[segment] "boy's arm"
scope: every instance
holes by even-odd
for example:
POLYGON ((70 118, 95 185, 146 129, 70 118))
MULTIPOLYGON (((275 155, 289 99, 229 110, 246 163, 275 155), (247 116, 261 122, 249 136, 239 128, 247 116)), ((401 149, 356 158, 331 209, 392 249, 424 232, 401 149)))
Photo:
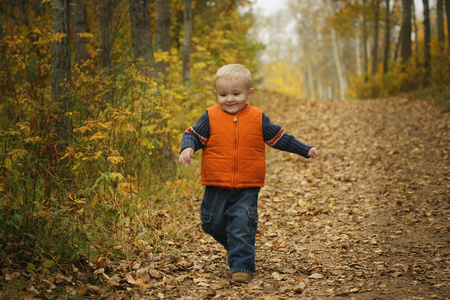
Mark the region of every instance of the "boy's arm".
POLYGON ((191 158, 195 152, 199 150, 204 147, 207 142, 210 133, 209 120, 208 114, 204 113, 199 119, 195 125, 191 127, 187 128, 182 137, 179 159, 180 164, 190 164, 191 158))
POLYGON ((312 146, 307 145, 298 140, 294 136, 287 133, 285 131, 281 126, 271 123, 270 119, 263 113, 263 134, 265 143, 270 146, 276 149, 293 153, 298 154, 306 158, 310 157, 315 158, 318 156, 318 151, 312 146))

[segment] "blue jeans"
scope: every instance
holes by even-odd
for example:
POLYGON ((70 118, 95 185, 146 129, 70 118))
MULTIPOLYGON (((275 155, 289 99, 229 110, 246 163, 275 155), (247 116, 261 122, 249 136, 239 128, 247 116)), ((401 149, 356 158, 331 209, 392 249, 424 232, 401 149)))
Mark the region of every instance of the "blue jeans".
POLYGON ((255 239, 257 228, 258 215, 257 210, 257 201, 260 188, 249 188, 237 190, 232 190, 214 187, 210 186, 206 186, 203 201, 201 205, 201 218, 203 230, 211 236, 228 250, 228 262, 231 274, 235 272, 243 272, 251 274, 255 271, 255 239))

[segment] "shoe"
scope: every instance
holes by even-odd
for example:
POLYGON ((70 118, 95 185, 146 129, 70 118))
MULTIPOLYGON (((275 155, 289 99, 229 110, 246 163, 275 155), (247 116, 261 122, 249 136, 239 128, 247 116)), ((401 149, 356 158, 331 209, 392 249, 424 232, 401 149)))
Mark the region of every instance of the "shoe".
POLYGON ((236 272, 231 275, 231 280, 235 282, 239 282, 243 283, 248 282, 251 280, 252 276, 250 274, 243 272, 236 272))

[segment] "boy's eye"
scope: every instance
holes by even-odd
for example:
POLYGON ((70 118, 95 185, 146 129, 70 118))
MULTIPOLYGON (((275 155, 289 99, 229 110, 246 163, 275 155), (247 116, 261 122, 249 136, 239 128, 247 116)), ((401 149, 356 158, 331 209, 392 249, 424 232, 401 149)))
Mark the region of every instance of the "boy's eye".
POLYGON ((240 93, 234 93, 234 96, 236 96, 240 95, 240 93))
POLYGON ((218 94, 222 97, 225 97, 227 95, 225 94, 218 94))

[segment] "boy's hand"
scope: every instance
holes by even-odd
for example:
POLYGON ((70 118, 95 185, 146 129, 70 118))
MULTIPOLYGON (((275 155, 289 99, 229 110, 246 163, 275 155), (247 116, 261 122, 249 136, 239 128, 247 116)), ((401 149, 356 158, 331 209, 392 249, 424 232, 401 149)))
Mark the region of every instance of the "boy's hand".
POLYGON ((191 162, 191 159, 194 153, 194 149, 192 148, 186 148, 180 153, 179 158, 179 163, 183 165, 189 164, 190 166, 191 162))
POLYGON ((315 147, 314 147, 310 149, 308 153, 308 156, 312 158, 317 158, 319 155, 319 153, 315 147))

